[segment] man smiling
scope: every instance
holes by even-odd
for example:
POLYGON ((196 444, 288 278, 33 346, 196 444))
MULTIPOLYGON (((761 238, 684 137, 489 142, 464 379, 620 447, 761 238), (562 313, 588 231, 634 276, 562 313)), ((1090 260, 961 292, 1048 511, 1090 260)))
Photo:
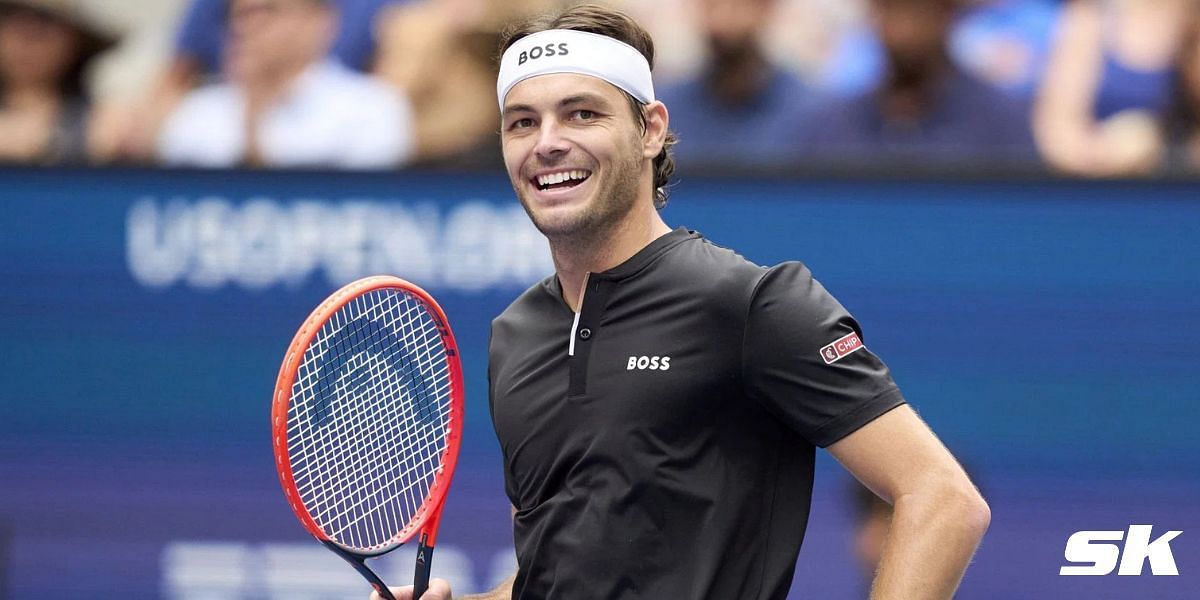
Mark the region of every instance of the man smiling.
MULTIPOLYGON (((650 76, 654 48, 648 34, 624 14, 588 4, 525 25, 506 39, 497 88, 502 114, 501 138, 506 167, 519 200, 550 243, 556 273, 528 290, 492 323, 489 372, 491 413, 503 454, 506 491, 513 504, 518 573, 481 599, 784 599, 788 591, 808 517, 816 447, 825 447, 869 488, 894 505, 894 517, 872 598, 914 600, 951 597, 990 520, 988 507, 952 456, 906 404, 883 363, 864 346, 859 325, 798 261, 762 268, 688 230, 669 228, 660 216, 672 167, 668 109, 655 99, 650 76)), ((450 586, 437 580, 423 598, 447 600, 450 586)), ((400 600, 411 598, 411 588, 396 588, 400 600)))

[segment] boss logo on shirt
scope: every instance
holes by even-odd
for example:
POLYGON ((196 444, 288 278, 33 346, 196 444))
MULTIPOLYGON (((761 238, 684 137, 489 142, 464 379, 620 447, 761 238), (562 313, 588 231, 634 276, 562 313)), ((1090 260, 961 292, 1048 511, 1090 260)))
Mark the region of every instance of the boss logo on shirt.
POLYGON ((627 366, 627 370, 658 370, 665 371, 670 368, 669 362, 672 358, 668 356, 632 356, 628 358, 627 366))
POLYGON ((826 364, 831 364, 864 347, 857 333, 851 333, 822 348, 820 352, 823 359, 826 364))
POLYGON ((567 43, 551 43, 543 46, 536 46, 529 50, 520 52, 518 56, 518 65, 522 65, 529 60, 535 60, 544 56, 549 57, 557 55, 568 55, 568 49, 567 43))

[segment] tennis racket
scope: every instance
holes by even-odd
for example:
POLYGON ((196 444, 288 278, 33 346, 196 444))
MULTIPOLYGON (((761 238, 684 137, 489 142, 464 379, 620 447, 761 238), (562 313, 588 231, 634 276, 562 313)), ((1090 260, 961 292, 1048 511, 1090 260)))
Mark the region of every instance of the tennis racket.
POLYGON ((413 599, 426 591, 441 512, 455 466, 462 432, 464 392, 458 350, 445 315, 432 297, 420 288, 396 277, 378 276, 355 281, 338 290, 312 312, 293 338, 280 369, 272 403, 272 437, 277 470, 287 501, 306 530, 351 565, 386 599, 395 600, 385 584, 366 564, 366 559, 388 553, 416 536, 418 542, 413 599))

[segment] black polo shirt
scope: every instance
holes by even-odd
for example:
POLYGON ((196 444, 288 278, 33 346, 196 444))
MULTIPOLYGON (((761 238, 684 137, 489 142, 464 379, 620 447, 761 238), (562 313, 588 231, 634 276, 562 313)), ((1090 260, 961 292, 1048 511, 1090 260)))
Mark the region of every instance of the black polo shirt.
POLYGON ((883 363, 862 346, 859 326, 798 261, 765 269, 684 229, 662 236, 615 269, 589 275, 579 318, 564 302, 554 275, 526 291, 492 323, 489 370, 491 415, 503 453, 506 491, 517 510, 513 523, 519 564, 513 599, 781 599, 786 596, 808 517, 816 446, 826 447, 904 401, 883 363))

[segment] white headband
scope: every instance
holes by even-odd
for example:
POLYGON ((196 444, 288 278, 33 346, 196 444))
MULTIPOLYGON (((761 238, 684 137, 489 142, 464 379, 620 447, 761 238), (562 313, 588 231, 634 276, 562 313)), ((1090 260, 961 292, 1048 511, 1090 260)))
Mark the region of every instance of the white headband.
POLYGON ((517 83, 532 77, 554 73, 575 73, 600 78, 627 92, 642 103, 649 103, 655 100, 650 67, 644 56, 633 47, 611 37, 576 30, 554 29, 531 34, 517 41, 505 51, 501 60, 497 86, 498 101, 502 112, 506 95, 517 83))

